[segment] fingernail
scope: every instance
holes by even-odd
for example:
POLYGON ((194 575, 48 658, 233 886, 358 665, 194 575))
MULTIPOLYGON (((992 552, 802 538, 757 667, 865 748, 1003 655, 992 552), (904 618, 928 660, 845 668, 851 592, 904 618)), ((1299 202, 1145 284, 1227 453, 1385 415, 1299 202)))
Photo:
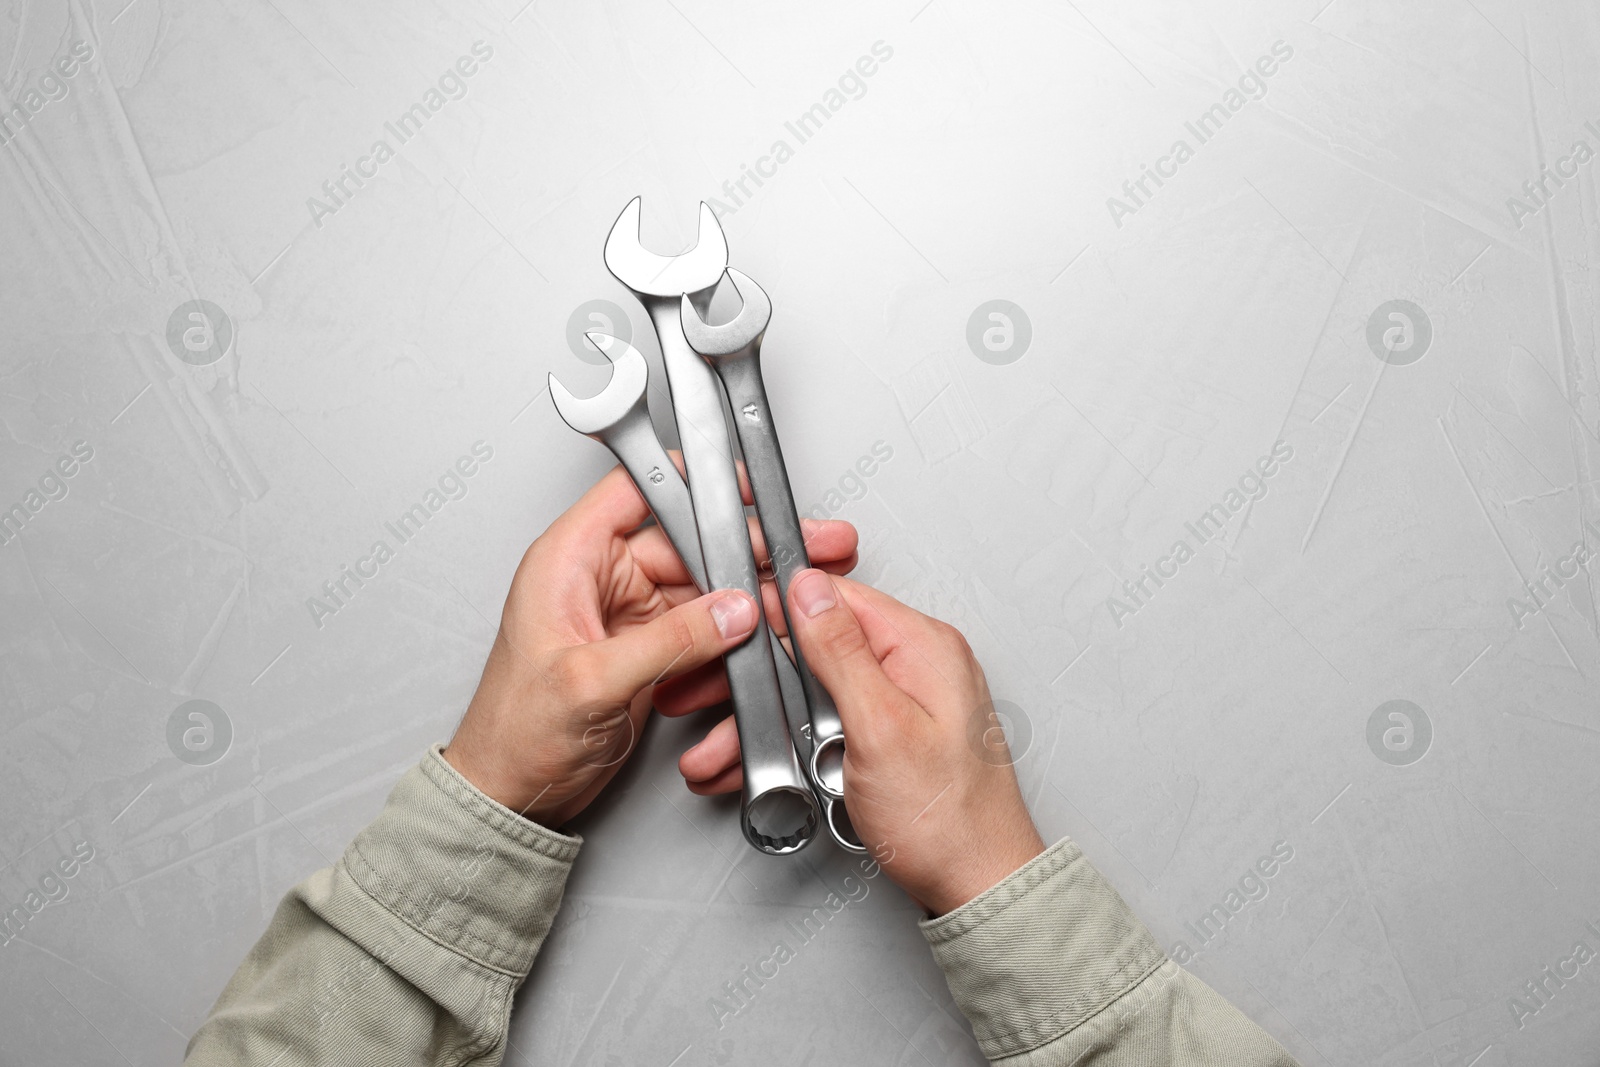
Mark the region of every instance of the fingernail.
POLYGON ((806 617, 813 617, 835 605, 836 597, 832 582, 822 571, 811 570, 802 574, 793 585, 792 595, 795 602, 806 617))
POLYGON ((721 635, 726 639, 744 635, 753 630, 756 620, 754 603, 749 597, 732 593, 719 599, 711 606, 712 617, 721 635))

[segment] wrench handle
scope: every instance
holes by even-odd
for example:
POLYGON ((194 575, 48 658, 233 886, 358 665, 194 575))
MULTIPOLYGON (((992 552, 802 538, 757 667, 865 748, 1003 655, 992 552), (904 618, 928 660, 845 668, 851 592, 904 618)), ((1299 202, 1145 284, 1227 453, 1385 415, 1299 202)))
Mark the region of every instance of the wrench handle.
POLYGON ((756 634, 724 655, 746 777, 740 823, 748 841, 767 854, 786 854, 802 848, 815 837, 822 817, 818 804, 799 765, 784 708, 768 630, 760 608, 762 596, 721 397, 714 373, 689 346, 682 330, 679 299, 648 296, 644 299, 659 341, 667 373, 709 587, 744 589, 758 604, 756 634))
MULTIPOLYGON (((759 349, 753 346, 740 353, 707 359, 721 379, 728 396, 760 522, 772 561, 790 635, 797 633, 789 613, 788 592, 793 577, 810 566, 803 533, 761 373, 759 349)), ((808 702, 813 742, 812 779, 828 795, 842 799, 842 764, 819 771, 817 756, 842 745, 843 729, 833 698, 807 666, 798 639, 792 641, 797 666, 808 702)))
MULTIPOLYGON (((632 477, 671 543, 684 561, 697 587, 703 592, 707 589, 689 490, 657 438, 647 412, 642 407, 637 416, 597 437, 609 448, 632 477)), ((785 711, 796 748, 809 747, 811 727, 807 714, 807 700, 799 674, 776 634, 768 630, 785 711)), ((868 851, 854 830, 842 800, 823 793, 818 797, 828 835, 844 850, 860 855, 868 851)))
POLYGON ((703 592, 708 591, 707 578, 697 533, 695 515, 690 494, 681 475, 660 443, 645 413, 641 412, 642 418, 618 427, 603 441, 627 470, 663 531, 683 561, 695 585, 703 592))
MULTIPOLYGON (((667 537, 683 561, 696 587, 703 593, 708 589, 692 502, 688 488, 657 437, 644 404, 633 416, 596 438, 606 445, 629 473, 667 537)), ((809 727, 804 690, 798 674, 775 632, 767 630, 777 672, 782 700, 794 745, 809 747, 809 727)))

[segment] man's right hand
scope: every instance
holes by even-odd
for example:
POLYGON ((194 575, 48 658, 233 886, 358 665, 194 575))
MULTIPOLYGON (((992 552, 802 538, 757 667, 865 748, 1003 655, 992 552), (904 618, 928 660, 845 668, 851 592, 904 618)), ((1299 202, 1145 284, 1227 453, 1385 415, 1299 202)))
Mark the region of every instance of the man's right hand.
MULTIPOLYGON (((846 735, 844 782, 847 808, 856 831, 889 876, 929 913, 942 914, 963 905, 1041 853, 1045 847, 1025 806, 982 672, 961 632, 867 586, 815 569, 798 574, 790 589, 790 617, 809 666, 835 699, 846 735)), ((696 793, 727 793, 742 788, 736 730, 728 719, 682 756, 679 768, 696 793)))

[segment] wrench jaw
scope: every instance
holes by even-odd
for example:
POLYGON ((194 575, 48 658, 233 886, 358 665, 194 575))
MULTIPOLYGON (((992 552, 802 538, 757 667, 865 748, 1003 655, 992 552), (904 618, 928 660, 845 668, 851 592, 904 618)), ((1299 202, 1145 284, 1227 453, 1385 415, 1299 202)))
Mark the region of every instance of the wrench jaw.
POLYGON ((594 438, 627 420, 645 399, 648 383, 648 365, 639 351, 620 339, 596 332, 585 335, 612 363, 612 377, 600 392, 589 398, 580 398, 571 393, 552 373, 548 377, 550 395, 560 417, 575 431, 594 438))
POLYGON ((663 256, 645 249, 640 241, 641 197, 635 196, 619 215, 606 240, 603 258, 609 271, 648 305, 646 297, 669 298, 675 302, 684 294, 700 293, 716 286, 727 263, 726 238, 714 213, 705 202, 700 204, 698 237, 695 246, 677 256, 663 256))
POLYGON ((743 301, 740 310, 731 322, 715 326, 705 323, 702 310, 685 297, 681 307, 681 317, 684 334, 692 349, 710 361, 730 357, 741 358, 757 355, 771 316, 771 302, 764 290, 744 273, 730 267, 725 272, 743 301))

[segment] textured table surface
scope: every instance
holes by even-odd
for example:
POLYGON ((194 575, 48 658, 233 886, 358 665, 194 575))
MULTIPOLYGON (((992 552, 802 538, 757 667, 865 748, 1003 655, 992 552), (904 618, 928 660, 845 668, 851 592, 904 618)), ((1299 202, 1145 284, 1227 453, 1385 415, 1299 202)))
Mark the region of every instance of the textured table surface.
MULTIPOLYGON (((657 358, 647 319, 600 262, 604 233, 630 196, 644 194, 646 243, 670 253, 693 240, 696 202, 713 201, 738 265, 773 296, 766 369, 800 507, 859 526, 863 578, 963 628, 985 665, 1045 837, 1074 836, 1166 946, 1310 1065, 1581 1065, 1600 1056, 1600 728, 1596 608, 1587 552, 1600 549, 1600 370, 1595 359, 1600 20, 1592 5, 1470 0, 739 5, 713 0, 438 4, 11 0, 0 20, 0 307, 4 308, 0 661, 0 910, 23 909, 0 953, 0 1060, 11 1063, 170 1064, 290 885, 333 859, 428 743, 448 737, 476 682, 514 565, 529 540, 610 465, 607 453, 558 422, 543 384, 551 369, 581 393, 605 380, 576 331, 611 325, 657 358), (421 503, 421 530, 390 528, 421 503)), ((690 796, 673 764, 707 721, 653 723, 626 774, 578 827, 589 841, 513 1021, 514 1063, 659 1064, 981 1063, 899 892, 824 844, 779 861, 741 843, 734 806, 690 796), (795 954, 753 997, 725 991, 782 940, 795 954), (835 892, 850 899, 811 937, 796 925, 835 892)))

